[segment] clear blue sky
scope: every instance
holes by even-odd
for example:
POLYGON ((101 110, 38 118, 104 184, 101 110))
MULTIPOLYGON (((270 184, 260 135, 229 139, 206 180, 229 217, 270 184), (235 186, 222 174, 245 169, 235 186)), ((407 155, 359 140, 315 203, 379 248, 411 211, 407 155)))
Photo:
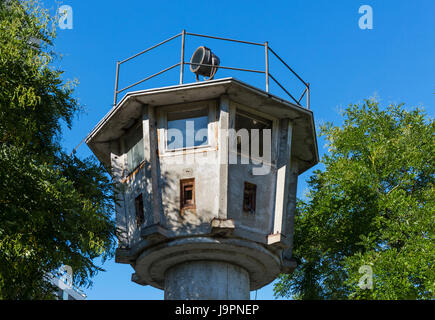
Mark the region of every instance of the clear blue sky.
MULTIPOLYGON (((383 105, 405 102, 408 107, 423 106, 433 116, 435 97, 435 2, 431 0, 328 1, 324 0, 312 1, 295 0, 281 1, 111 1, 93 1, 63 0, 62 4, 70 5, 73 9, 73 30, 59 30, 55 50, 64 56, 57 64, 65 70, 64 79, 77 78, 80 83, 75 93, 87 111, 75 119, 72 130, 65 129, 62 142, 66 150, 71 151, 110 109, 113 99, 115 63, 186 29, 186 31, 259 42, 267 41, 311 86, 311 108, 315 114, 316 126, 329 120, 340 125, 339 110, 351 103, 357 103, 366 98, 376 96, 383 105), (358 25, 359 16, 358 10, 361 5, 370 5, 373 9, 373 30, 361 30, 358 25)), ((143 287, 129 281, 133 268, 110 261, 102 265, 107 271, 95 276, 93 288, 85 290, 89 299, 163 299, 162 291, 149 287, 143 287)), ((203 44, 209 47, 221 58, 221 65, 264 69, 264 52, 261 47, 249 47, 189 37, 186 47, 186 61, 196 47, 203 44)), ((123 66, 121 71, 120 88, 178 62, 180 58, 180 38, 168 45, 123 66)), ((293 92, 300 94, 302 89, 285 69, 272 59, 271 72, 293 92)), ((215 77, 232 76, 264 89, 264 76, 220 70, 215 77)), ((178 84, 178 73, 174 70, 136 89, 178 84)), ((257 292, 257 299, 273 299, 273 286, 269 285, 257 292)), ((298 195, 303 196, 310 171, 300 177, 298 195)), ((84 143, 78 150, 78 155, 84 157, 92 154, 84 143)), ((54 12, 58 6, 54 0, 45 0, 43 4, 54 12)), ((285 93, 273 85, 272 92, 285 98, 285 93)), ((318 139, 320 154, 325 151, 323 139, 318 139)), ((186 67, 186 82, 195 81, 186 67)))

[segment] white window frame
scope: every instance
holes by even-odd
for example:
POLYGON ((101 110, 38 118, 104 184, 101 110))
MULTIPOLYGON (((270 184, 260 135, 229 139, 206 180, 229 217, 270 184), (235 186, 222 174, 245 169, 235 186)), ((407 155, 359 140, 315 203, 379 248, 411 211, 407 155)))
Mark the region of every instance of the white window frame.
POLYGON ((159 156, 173 156, 192 153, 216 150, 217 125, 216 110, 217 105, 216 101, 202 101, 200 102, 174 105, 159 107, 157 111, 159 146, 159 156), (207 138, 208 143, 204 145, 172 149, 168 149, 167 145, 168 117, 168 113, 175 111, 188 113, 190 111, 197 110, 201 108, 207 109, 208 113, 207 138))

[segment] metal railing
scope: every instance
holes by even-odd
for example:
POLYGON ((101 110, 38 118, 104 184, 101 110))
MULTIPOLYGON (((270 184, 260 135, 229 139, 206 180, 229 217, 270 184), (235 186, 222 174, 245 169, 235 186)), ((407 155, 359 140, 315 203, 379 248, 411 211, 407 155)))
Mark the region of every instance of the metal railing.
MULTIPOLYGON (((126 59, 117 62, 116 67, 116 74, 114 96, 114 105, 116 105, 118 94, 174 68, 180 66, 180 78, 179 83, 183 85, 184 71, 184 66, 192 64, 189 62, 185 62, 185 45, 187 36, 201 37, 213 39, 233 42, 250 45, 261 46, 265 47, 265 70, 257 70, 224 66, 211 66, 217 68, 265 74, 265 86, 266 92, 269 92, 269 79, 272 79, 297 105, 301 105, 300 103, 303 97, 306 95, 306 106, 308 110, 310 107, 310 84, 306 82, 269 46, 268 42, 261 43, 245 41, 234 39, 212 36, 186 32, 184 29, 182 32, 169 38, 126 59), (129 61, 178 37, 181 37, 181 58, 180 62, 147 77, 128 86, 118 90, 118 86, 120 66, 124 63, 129 61), (299 99, 297 99, 269 72, 269 52, 273 54, 284 66, 304 84, 305 88, 299 99)), ((194 65, 205 66, 210 66, 212 65, 196 63, 194 65)))

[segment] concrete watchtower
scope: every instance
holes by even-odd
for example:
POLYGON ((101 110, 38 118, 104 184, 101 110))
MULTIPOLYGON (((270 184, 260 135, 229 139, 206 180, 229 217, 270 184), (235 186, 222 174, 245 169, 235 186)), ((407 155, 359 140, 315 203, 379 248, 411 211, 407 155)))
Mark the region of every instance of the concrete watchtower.
MULTIPOLYGON (((278 274, 292 272, 295 267, 292 257, 293 223, 298 175, 316 164, 318 156, 313 114, 308 108, 303 107, 277 82, 294 99, 292 103, 269 93, 269 77, 276 81, 269 72, 268 53, 272 52, 288 68, 293 71, 267 44, 242 42, 248 44, 265 46, 266 56, 266 71, 242 70, 264 73, 266 77, 266 92, 233 78, 228 78, 183 84, 183 66, 188 63, 197 74, 212 77, 218 68, 239 69, 219 66, 219 59, 210 52, 210 60, 184 61, 184 44, 186 36, 210 37, 183 32, 159 44, 160 45, 177 37, 182 37, 182 61, 173 67, 181 66, 180 85, 129 92, 118 103, 116 95, 132 86, 121 90, 115 89, 115 105, 87 137, 86 143, 110 172, 119 186, 117 194, 116 217, 119 245, 116 254, 116 262, 130 264, 134 270, 131 281, 165 290, 165 299, 249 299, 250 290, 258 289, 274 280, 278 274), (199 67, 208 67, 202 74, 199 67)), ((303 82, 306 86, 305 92, 309 98, 309 85, 303 82)), ((218 38, 222 40, 241 42, 237 40, 218 38)))

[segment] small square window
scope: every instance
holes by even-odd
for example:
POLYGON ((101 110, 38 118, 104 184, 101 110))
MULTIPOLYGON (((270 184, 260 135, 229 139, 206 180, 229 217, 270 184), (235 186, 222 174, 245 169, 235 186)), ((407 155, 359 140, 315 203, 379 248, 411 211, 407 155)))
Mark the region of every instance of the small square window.
POLYGON ((243 211, 250 213, 255 213, 256 205, 256 185, 251 183, 245 182, 244 185, 244 190, 243 207, 243 211))
POLYGON ((140 227, 144 222, 144 210, 143 197, 141 193, 140 195, 136 197, 135 202, 136 221, 137 227, 140 227))
POLYGON ((180 208, 181 210, 189 208, 192 209, 196 208, 195 207, 195 181, 193 177, 192 179, 188 179, 180 180, 180 208))

